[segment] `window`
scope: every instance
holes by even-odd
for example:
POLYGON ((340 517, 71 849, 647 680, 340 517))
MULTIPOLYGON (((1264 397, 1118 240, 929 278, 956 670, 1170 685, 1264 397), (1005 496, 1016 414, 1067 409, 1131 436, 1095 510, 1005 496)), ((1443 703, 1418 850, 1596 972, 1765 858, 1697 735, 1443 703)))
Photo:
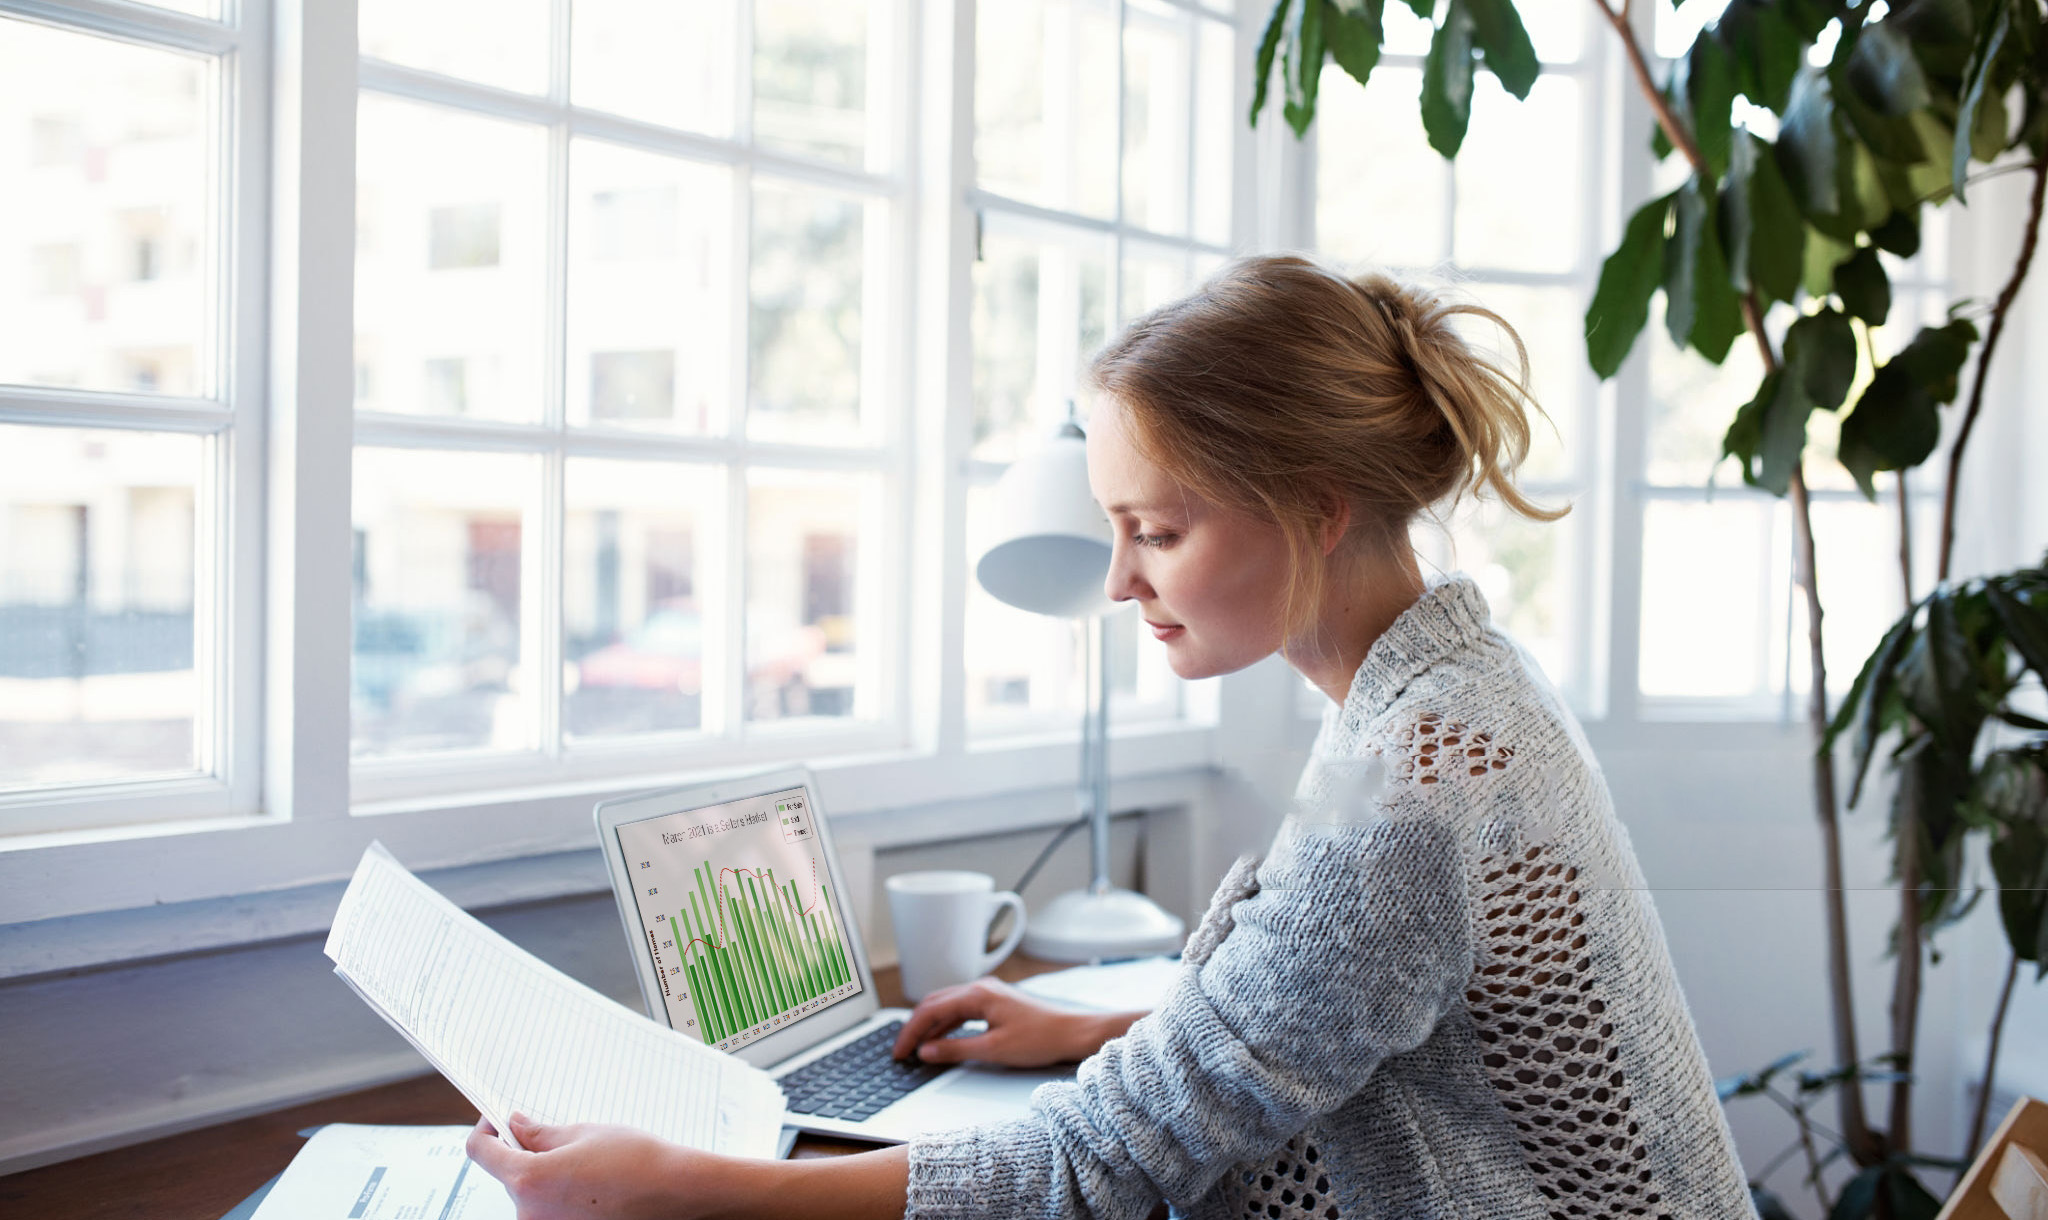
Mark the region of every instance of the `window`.
MULTIPOLYGON (((1073 624, 1012 610, 974 584, 970 564, 991 537, 991 487, 1010 461, 1047 437, 1077 404, 1085 361, 1124 323, 1186 292, 1233 248, 1238 151, 1250 143, 1240 129, 1239 42, 1229 14, 1162 0, 1026 0, 976 5, 975 189, 980 231, 971 302, 973 449, 968 499, 967 702, 970 730, 980 737, 1066 726, 1082 707, 1080 639, 1073 624)), ((1178 713, 1179 690, 1160 649, 1139 647, 1138 615, 1128 609, 1112 617, 1110 667, 1118 722, 1178 713)))
POLYGON ((894 151, 906 110, 895 60, 898 5, 788 0, 682 6, 630 0, 578 2, 558 29, 545 2, 494 5, 363 0, 357 147, 355 566, 351 745, 358 795, 410 791, 431 764, 434 785, 613 771, 635 750, 669 768, 690 757, 729 760, 735 747, 901 740, 901 646, 887 631, 901 557, 882 538, 902 496, 903 378, 883 328, 906 288, 891 241, 906 189, 894 151))
MULTIPOLYGON (((1582 714, 1603 707, 1598 577, 1606 532, 1597 387, 1584 359, 1581 319, 1599 272, 1600 244, 1602 56, 1580 6, 1522 6, 1543 69, 1527 99, 1517 102, 1487 72, 1477 76, 1470 129, 1457 162, 1447 163, 1427 145, 1416 104, 1430 28, 1402 5, 1386 10, 1386 52, 1364 88, 1332 62, 1322 70, 1315 148, 1315 230, 1318 249, 1342 261, 1443 284, 1450 294, 1491 307, 1515 328, 1529 351, 1533 395, 1550 419, 1537 419, 1520 486, 1541 504, 1571 503, 1572 513, 1554 525, 1525 521, 1490 501, 1462 506, 1450 520, 1418 527, 1415 540, 1428 568, 1469 571, 1483 588, 1498 621, 1519 640, 1582 714)), ((1492 326, 1474 324, 1468 335, 1512 369, 1515 355, 1492 326)))
POLYGON ((265 65, 262 30, 212 19, 211 5, 179 5, 127 14, 88 10, 68 15, 47 5, 0 17, 0 256, 0 831, 227 812, 252 799, 255 656, 247 593, 254 589, 252 496, 261 468, 239 457, 262 434, 244 404, 261 365, 261 350, 237 341, 251 326, 250 217, 242 190, 263 171, 251 152, 228 155, 256 129, 241 102, 265 65), (60 789, 66 801, 58 824, 47 801, 60 789))

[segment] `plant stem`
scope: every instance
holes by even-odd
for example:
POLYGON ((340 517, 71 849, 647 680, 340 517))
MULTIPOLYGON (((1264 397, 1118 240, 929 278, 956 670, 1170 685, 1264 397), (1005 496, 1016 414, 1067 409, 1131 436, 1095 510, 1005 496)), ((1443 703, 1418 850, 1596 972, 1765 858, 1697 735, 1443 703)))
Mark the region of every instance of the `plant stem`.
POLYGON ((1795 1119, 1800 1139, 1809 1167, 1808 1180, 1819 1202, 1822 1216, 1830 1214, 1834 1205, 1828 1195, 1822 1175, 1822 1167, 1813 1141, 1811 1128, 1805 1108, 1802 1104, 1795 1110, 1795 1119))
POLYGON ((1992 1093, 2003 1030, 2019 969, 2019 959, 2016 954, 2011 957, 1990 1029, 1990 1037, 1983 1076, 1975 1109, 1969 1138, 1962 1159, 1974 1162, 1982 1139, 1992 1093))
POLYGON ((2008 316, 2029 271, 2036 250, 2043 213, 2044 193, 2048 193, 2048 157, 2035 161, 2028 216, 2014 270, 1995 302, 1982 347, 1977 352, 1976 370, 1968 405, 1950 452, 1944 494, 1937 580, 1943 582, 1949 580, 1955 533, 1955 514, 1962 459, 1983 403, 1990 362, 2005 328, 2008 316))
MULTIPOLYGON (((1814 796, 1823 843, 1830 998, 1838 1063, 1853 1064, 1861 1061, 1855 1022, 1835 775, 1831 753, 1817 749, 1814 756, 1814 796)), ((1802 460, 1795 464, 1790 481, 1798 580, 1807 605, 1812 676, 1808 718, 1815 743, 1824 740, 1829 725, 1820 602, 1811 513, 1802 460)), ((1592 0, 1620 40, 1636 81, 1670 144, 1683 153, 1698 178, 1710 184, 1715 178, 1694 138, 1655 83, 1625 6, 1617 10, 1604 0, 1592 0)), ((1868 1126, 1860 1086, 1850 1081, 1839 1093, 1844 1140, 1857 1164, 1867 1166, 1883 1160, 1883 1141, 1868 1126)), ((1746 327, 1756 343, 1766 374, 1778 369, 1778 358, 1765 326, 1762 307, 1753 289, 1740 302, 1746 327)))
POLYGON ((1910 802, 1905 806, 1906 818, 1895 828, 1898 856, 1899 915, 1896 932, 1897 944, 1891 1012, 1894 1068, 1898 1075, 1892 1083, 1886 1131, 1889 1149, 1902 1152, 1911 1150, 1913 1067, 1923 957, 1920 862, 1921 830, 1910 802))
MULTIPOLYGON (((1861 1063, 1855 1020, 1838 804, 1832 752, 1816 748, 1813 757, 1814 799, 1822 837, 1829 985, 1837 1061, 1844 1065, 1861 1063)), ((1826 672, 1814 537, 1802 461, 1794 465, 1789 488, 1793 511, 1796 580, 1806 599, 1810 666, 1809 722, 1815 742, 1824 741, 1828 723, 1826 672)), ((1883 1161, 1882 1141, 1868 1125, 1860 1083, 1850 1079, 1838 1091, 1844 1141, 1857 1165, 1868 1166, 1883 1161)))
POLYGON ((1899 539, 1899 556, 1903 609, 1910 609, 1915 603, 1913 579, 1912 542, 1907 468, 1897 471, 1897 496, 1899 539))

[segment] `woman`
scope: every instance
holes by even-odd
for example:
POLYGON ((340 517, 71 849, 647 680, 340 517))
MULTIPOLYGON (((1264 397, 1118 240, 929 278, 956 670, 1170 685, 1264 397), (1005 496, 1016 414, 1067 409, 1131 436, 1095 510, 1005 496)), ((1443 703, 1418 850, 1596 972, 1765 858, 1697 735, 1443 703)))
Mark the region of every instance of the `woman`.
POLYGON ((575 1216, 1070 1217, 1139 1220, 1161 1202, 1203 1220, 1364 1220, 1368 1217, 1750 1217, 1748 1193, 1639 871, 1577 723, 1534 666, 1491 622, 1481 593, 1463 576, 1426 583, 1407 540, 1412 520, 1471 491, 1490 493, 1524 516, 1552 519, 1511 482, 1529 441, 1522 346, 1498 316, 1374 275, 1350 279, 1302 257, 1258 257, 1234 262, 1193 295, 1140 320, 1095 360, 1099 399, 1088 440, 1091 486, 1116 532, 1108 593, 1137 605, 1183 678, 1229 673, 1277 651, 1331 699, 1294 811, 1263 863, 1239 862, 1188 944, 1182 975, 1155 1014, 1108 1019, 1057 1014, 996 983, 931 996, 907 1023, 897 1052, 1028 1065, 1082 1057, 1076 1083, 1041 1088, 1028 1118, 838 1160, 744 1163, 616 1129, 521 1127, 517 1153, 478 1128, 471 1155, 509 1185, 528 1220, 575 1216), (1514 378, 1470 348, 1451 325, 1461 313, 1501 325, 1523 361, 1514 378), (971 1017, 989 1022, 978 1037, 936 1040, 971 1017))

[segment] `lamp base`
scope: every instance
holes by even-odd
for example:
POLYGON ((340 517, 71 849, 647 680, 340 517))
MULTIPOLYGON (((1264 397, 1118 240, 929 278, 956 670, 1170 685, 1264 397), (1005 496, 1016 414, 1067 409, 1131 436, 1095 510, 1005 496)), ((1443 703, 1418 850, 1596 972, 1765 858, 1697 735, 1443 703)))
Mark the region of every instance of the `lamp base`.
POLYGON ((1044 960, 1066 962, 1090 962, 1178 952, 1185 938, 1185 923, 1143 895, 1129 890, 1113 888, 1100 892, 1077 890, 1059 895, 1041 911, 1031 914, 1021 946, 1024 954, 1044 960))

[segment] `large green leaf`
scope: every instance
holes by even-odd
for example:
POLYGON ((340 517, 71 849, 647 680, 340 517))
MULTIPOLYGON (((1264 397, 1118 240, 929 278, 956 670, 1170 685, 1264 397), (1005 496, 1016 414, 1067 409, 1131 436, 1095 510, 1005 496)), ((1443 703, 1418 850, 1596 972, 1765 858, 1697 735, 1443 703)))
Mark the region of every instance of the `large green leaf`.
POLYGON ((1842 1189, 1829 1213, 1828 1220, 1866 1220, 1875 1214, 1878 1193, 1886 1168, 1881 1164, 1867 1167, 1859 1171, 1842 1189))
POLYGON ((1731 0, 1716 23, 1715 35, 1729 51, 1738 90, 1752 101, 1782 115, 1793 80, 1802 63, 1809 38, 1789 20, 1785 12, 1786 5, 1768 0, 1731 0))
POLYGON ((1784 113, 1775 150, 1779 166, 1794 197, 1806 214, 1822 216, 1836 214, 1842 207, 1838 168, 1841 153, 1830 83, 1822 71, 1810 68, 1800 73, 1791 88, 1789 102, 1784 113))
POLYGON ((1644 205, 1629 221, 1620 246, 1605 259, 1596 289, 1585 316, 1585 332, 1589 363, 1602 380, 1613 377, 1647 321, 1650 298, 1662 280, 1666 239, 1665 229, 1674 196, 1667 194, 1644 205))
POLYGON ((1979 111, 1985 105, 1987 90, 1996 103, 2002 144, 2004 116, 2002 91, 1990 87, 1994 78, 1997 61, 2012 30, 2014 0, 1992 0, 1992 11, 1964 74, 1955 126, 1957 131, 1973 133, 1972 140, 1956 139, 1951 159, 1952 186, 1957 200, 1965 201, 1969 163, 1975 142, 1974 135, 1980 122, 1979 111))
POLYGON ((1856 95, 1885 116, 1899 118, 1928 105, 1933 98, 1926 76, 1907 39, 1885 21, 1864 25, 1850 56, 1845 75, 1847 82, 1856 95))
POLYGON ((1813 407, 1804 390, 1801 378, 1781 368, 1765 375, 1755 396, 1739 410, 1724 437, 1724 455, 1734 457, 1741 463, 1745 482, 1782 497, 1789 488, 1790 477, 1803 454, 1807 421, 1813 407))
POLYGON ((1323 34, 1331 56, 1346 72, 1362 85, 1366 84, 1379 59, 1383 40, 1383 13, 1385 0, 1353 0, 1350 5, 1328 3, 1323 14, 1323 34))
POLYGON ((1975 326, 1962 319, 1942 327, 1924 327, 1912 342, 1878 370, 1842 426, 1837 448, 1838 458, 1869 498, 1875 498, 1873 476, 1878 471, 1910 469, 1927 459, 1940 437, 1939 404, 1954 400, 1960 371, 1976 338, 1975 326))
POLYGON ((1887 1220, 1935 1220, 1941 1209, 1941 1202, 1920 1183, 1903 1163, 1895 1161, 1887 1168, 1886 1183, 1889 1206, 1887 1220))
POLYGON ((1833 288, 1847 313, 1871 325, 1882 325, 1888 314, 1891 302, 1889 283, 1875 247, 1867 246, 1857 249, 1849 258, 1834 269, 1833 288))
POLYGON ((1784 342, 1784 364, 1801 378, 1807 397, 1819 409, 1834 410, 1841 405, 1853 380, 1857 365, 1857 346, 1852 326, 1845 315, 1832 309, 1824 309, 1816 313, 1800 317, 1788 328, 1784 342))
POLYGON ((1998 883, 2000 916, 2010 945, 2018 958, 2048 964, 2048 747, 2037 745, 1997 751, 1988 756, 1979 772, 1972 801, 1990 815, 1994 828, 1989 854, 1993 874, 1998 883))
POLYGON ((1538 57, 1512 0, 1464 0, 1472 20, 1474 38, 1483 55, 1485 65, 1500 81, 1505 90, 1518 99, 1526 98, 1540 71, 1538 57))
POLYGON ((1980 673, 1975 645, 1958 621, 1955 592, 1943 588, 1928 599, 1926 623, 1899 669, 1900 692, 1916 718, 1946 753, 1967 760, 1985 718, 1986 706, 1980 699, 1980 673))
POLYGON ((1746 131, 1736 133, 1731 149, 1728 188, 1723 195, 1722 228, 1732 284, 1740 291, 1757 291, 1762 306, 1773 300, 1792 302, 1798 290, 1805 251, 1806 227, 1769 147, 1746 131))
POLYGON ((1870 234, 1873 245, 1900 258, 1911 258, 1916 255, 1920 247, 1920 225, 1914 212, 1902 210, 1893 213, 1884 224, 1870 234))
POLYGON ((1294 17, 1290 18, 1281 50, 1285 91, 1283 115, 1298 138, 1305 137, 1314 117, 1321 73, 1326 51, 1322 29, 1325 4, 1317 0, 1301 0, 1294 17))
MULTIPOLYGON (((1252 100, 1248 122, 1255 127, 1266 100, 1269 80, 1275 56, 1287 25, 1294 0, 1276 0, 1267 22, 1256 52, 1252 100)), ((1303 3, 1313 3, 1317 0, 1302 0, 1303 3)))
POLYGON ((1803 252, 1802 285, 1808 294, 1815 297, 1824 297, 1832 293, 1834 269, 1854 254, 1855 246, 1815 228, 1808 231, 1803 252))
POLYGON ((2028 668, 2044 681, 2048 683, 2048 612, 2012 594, 1994 580, 1986 583, 1985 592, 1989 605, 2003 629, 2005 636, 2028 668))
POLYGON ((1877 742, 1885 727, 1887 706, 1895 684, 1898 665, 1912 639, 1919 608, 1916 604, 1894 623, 1862 667, 1824 737, 1821 750, 1831 749, 1837 738, 1853 723, 1857 726, 1848 805, 1856 806, 1877 742))
POLYGON ((1474 29, 1471 14, 1464 0, 1450 0, 1442 22, 1436 29, 1425 59, 1420 110, 1430 146, 1446 159, 1455 158, 1469 125, 1474 75, 1474 29))
POLYGON ((1725 47, 1714 37, 1701 37, 1695 41, 1687 59, 1686 88, 1689 117, 1695 142, 1708 166, 1712 177, 1718 180, 1728 169, 1733 135, 1732 106, 1736 91, 1736 76, 1733 63, 1725 47))

